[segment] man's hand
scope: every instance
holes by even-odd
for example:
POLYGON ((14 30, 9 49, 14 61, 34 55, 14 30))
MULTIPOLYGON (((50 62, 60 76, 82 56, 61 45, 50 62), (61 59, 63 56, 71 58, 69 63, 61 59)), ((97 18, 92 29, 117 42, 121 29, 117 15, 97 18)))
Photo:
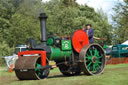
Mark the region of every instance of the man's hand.
POLYGON ((100 40, 104 40, 104 38, 100 38, 100 40))

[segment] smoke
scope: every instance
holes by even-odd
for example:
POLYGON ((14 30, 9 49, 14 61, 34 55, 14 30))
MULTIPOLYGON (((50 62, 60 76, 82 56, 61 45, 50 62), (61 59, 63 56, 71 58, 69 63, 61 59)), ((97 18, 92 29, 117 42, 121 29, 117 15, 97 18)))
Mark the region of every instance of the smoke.
POLYGON ((44 13, 44 2, 43 4, 42 0, 24 0, 23 3, 22 7, 24 7, 24 10, 29 12, 29 15, 31 15, 35 17, 37 17, 41 14, 39 13, 44 13))

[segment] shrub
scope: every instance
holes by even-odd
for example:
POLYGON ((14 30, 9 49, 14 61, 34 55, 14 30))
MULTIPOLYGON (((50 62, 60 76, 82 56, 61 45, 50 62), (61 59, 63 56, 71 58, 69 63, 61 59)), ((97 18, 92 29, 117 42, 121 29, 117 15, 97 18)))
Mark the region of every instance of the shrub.
POLYGON ((10 48, 6 42, 5 41, 1 41, 3 42, 0 42, 0 65, 4 65, 5 63, 4 57, 7 56, 8 56, 13 54, 14 48, 10 48))

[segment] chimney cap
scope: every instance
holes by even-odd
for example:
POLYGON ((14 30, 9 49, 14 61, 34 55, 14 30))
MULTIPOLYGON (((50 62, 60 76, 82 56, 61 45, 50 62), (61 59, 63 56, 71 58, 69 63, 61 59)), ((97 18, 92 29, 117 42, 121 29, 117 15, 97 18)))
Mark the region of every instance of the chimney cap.
POLYGON ((40 19, 44 19, 48 18, 46 14, 47 13, 40 13, 39 19, 40 17, 40 19))

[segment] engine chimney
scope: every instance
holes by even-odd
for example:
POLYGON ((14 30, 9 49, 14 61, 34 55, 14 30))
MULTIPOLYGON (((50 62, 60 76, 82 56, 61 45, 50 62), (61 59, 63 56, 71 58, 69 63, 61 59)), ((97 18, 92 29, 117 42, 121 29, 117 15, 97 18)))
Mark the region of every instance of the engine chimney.
POLYGON ((46 23, 47 17, 45 13, 40 13, 39 20, 40 18, 41 31, 41 42, 44 44, 42 45, 46 45, 47 36, 46 29, 46 23))

